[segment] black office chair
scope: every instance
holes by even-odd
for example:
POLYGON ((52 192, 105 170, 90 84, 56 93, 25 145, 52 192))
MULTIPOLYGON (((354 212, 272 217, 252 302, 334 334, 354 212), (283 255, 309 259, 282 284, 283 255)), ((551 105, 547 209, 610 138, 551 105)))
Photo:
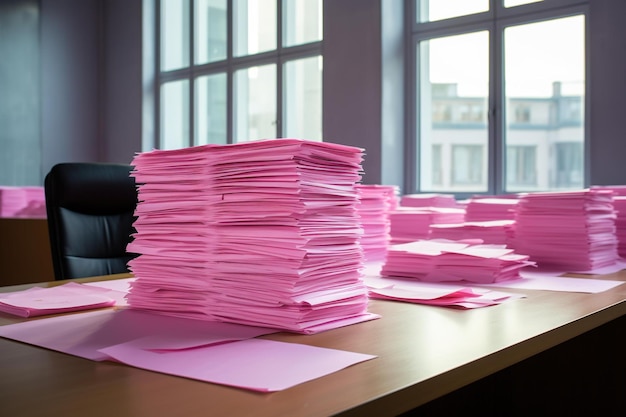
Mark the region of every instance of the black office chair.
POLYGON ((101 163, 61 163, 54 166, 46 176, 44 184, 49 234, 55 280, 128 272, 127 262, 135 256, 125 250, 133 232, 134 212, 137 202, 137 192, 134 179, 130 175, 131 165, 101 163))

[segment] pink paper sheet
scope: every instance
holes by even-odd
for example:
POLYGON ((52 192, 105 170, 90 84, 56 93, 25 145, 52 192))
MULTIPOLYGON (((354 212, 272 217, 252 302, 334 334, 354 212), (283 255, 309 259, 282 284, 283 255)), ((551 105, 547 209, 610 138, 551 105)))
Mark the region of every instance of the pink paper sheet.
POLYGON ((375 358, 376 356, 298 344, 256 339, 249 339, 241 341, 207 347, 196 348, 162 354, 146 350, 142 342, 133 342, 102 348, 100 352, 115 360, 139 368, 215 383, 264 392, 284 390, 293 386, 337 371, 357 363, 375 358))
POLYGON ((112 360, 148 370, 247 389, 265 392, 281 390, 336 371, 351 365, 374 358, 375 356, 297 344, 252 339, 257 336, 271 333, 277 330, 224 323, 185 319, 133 310, 104 310, 35 320, 0 327, 0 336, 96 361, 112 360))
POLYGON ((116 302, 114 298, 110 298, 111 291, 99 288, 86 286, 76 283, 69 283, 60 286, 47 288, 39 287, 33 287, 26 290, 0 294, 0 311, 22 317, 31 317, 58 313, 93 309, 113 306, 116 302))
POLYGON ((188 348, 250 338, 276 332, 276 329, 272 329, 225 323, 193 320, 134 310, 110 310, 105 310, 40 319, 0 327, 0 336, 85 358, 100 361, 109 359, 98 350, 106 347, 144 338, 152 338, 151 348, 155 350, 164 349, 171 349, 173 343, 178 348, 188 348))

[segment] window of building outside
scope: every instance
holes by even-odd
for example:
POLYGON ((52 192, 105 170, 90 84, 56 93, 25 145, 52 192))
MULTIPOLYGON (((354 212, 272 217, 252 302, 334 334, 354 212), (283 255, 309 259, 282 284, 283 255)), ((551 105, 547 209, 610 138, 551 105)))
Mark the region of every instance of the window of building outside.
POLYGON ((413 17, 410 48, 413 55, 407 58, 414 65, 409 82, 410 88, 417 92, 415 101, 410 103, 409 121, 412 127, 409 140, 413 141, 416 154, 408 186, 408 192, 445 192, 464 196, 476 194, 501 194, 511 192, 561 190, 585 187, 585 127, 587 116, 584 105, 587 88, 585 38, 588 0, 412 0, 407 2, 408 13, 413 17), (439 163, 432 160, 437 155, 451 155, 439 163), (445 117, 444 107, 451 117, 445 117))
POLYGON ((316 140, 322 140, 322 0, 159 0, 157 4, 158 51, 157 100, 158 105, 157 142, 154 146, 161 149, 174 149, 203 144, 222 144, 269 138, 288 137, 316 140))

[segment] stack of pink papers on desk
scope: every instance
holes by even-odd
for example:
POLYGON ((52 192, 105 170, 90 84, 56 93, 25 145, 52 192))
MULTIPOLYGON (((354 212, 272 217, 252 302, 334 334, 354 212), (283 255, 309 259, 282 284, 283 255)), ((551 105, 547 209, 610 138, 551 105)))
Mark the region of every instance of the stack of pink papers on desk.
POLYGON ((454 195, 449 194, 429 193, 421 193, 417 194, 411 194, 403 195, 400 200, 400 206, 405 207, 448 207, 457 208, 459 207, 454 195))
POLYGON ((17 217, 42 218, 46 218, 46 212, 44 188, 40 186, 0 186, 0 217, 17 217))
POLYGON ((311 333, 374 318, 367 311, 367 290, 362 279, 363 254, 359 241, 362 231, 357 211, 358 195, 355 184, 360 180, 362 149, 335 144, 289 139, 276 139, 225 145, 208 145, 176 150, 159 150, 138 154, 133 162, 139 200, 136 212, 136 236, 127 249, 140 255, 128 264, 138 280, 132 283, 128 301, 131 307, 158 311, 179 316, 270 327, 297 332, 311 333))
POLYGON ((492 221, 466 222, 455 224, 432 224, 430 227, 430 239, 462 240, 471 239, 480 239, 486 244, 507 244, 508 240, 509 230, 514 223, 514 220, 494 220, 492 221))
POLYGON ((626 258, 626 196, 620 196, 614 196, 614 207, 616 211, 616 218, 615 222, 616 232, 616 236, 618 240, 618 255, 623 258, 626 258))
POLYGON ((402 243, 411 242, 420 239, 425 239, 429 237, 431 224, 456 224, 464 222, 465 210, 460 208, 440 207, 404 207, 400 206, 394 211, 390 212, 390 221, 391 225, 390 232, 392 243, 402 243))
POLYGON ((535 264, 530 262, 528 256, 518 254, 503 245, 488 245, 439 240, 422 240, 404 244, 392 245, 388 251, 387 259, 381 270, 381 275, 385 277, 399 277, 412 278, 429 282, 454 281, 464 281, 478 283, 491 283, 519 278, 519 272, 521 268, 535 264))
POLYGON ((615 226, 616 215, 613 204, 613 193, 609 190, 592 189, 575 191, 532 193, 521 196, 516 213, 516 219, 511 244, 517 252, 526 254, 540 266, 561 268, 572 271, 583 271, 592 270, 615 264, 618 259, 615 226))
POLYGON ((360 241, 366 261, 379 261, 384 260, 390 240, 390 227, 389 214, 395 187, 391 186, 375 185, 358 185, 359 200, 358 211, 363 231, 360 241))
POLYGON ((49 288, 35 287, 26 290, 0 294, 0 311, 22 317, 29 317, 76 311, 86 310, 114 306, 117 300, 111 297, 111 290, 74 283, 69 283, 63 285, 49 288))
POLYGON ((513 220, 515 216, 515 209, 519 201, 517 198, 511 198, 495 197, 493 198, 473 198, 468 201, 466 207, 465 221, 470 222, 501 220, 513 220))

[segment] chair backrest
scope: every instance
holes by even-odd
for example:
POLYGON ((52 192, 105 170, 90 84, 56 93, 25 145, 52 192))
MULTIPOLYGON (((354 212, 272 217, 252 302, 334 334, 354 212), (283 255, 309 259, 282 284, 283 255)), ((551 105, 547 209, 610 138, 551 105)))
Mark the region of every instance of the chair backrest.
POLYGON ((44 183, 49 233, 54 273, 56 280, 128 272, 127 264, 135 255, 127 252, 126 248, 133 232, 134 212, 137 202, 137 192, 134 179, 130 175, 131 165, 101 163, 61 163, 54 166, 46 176, 44 183))

